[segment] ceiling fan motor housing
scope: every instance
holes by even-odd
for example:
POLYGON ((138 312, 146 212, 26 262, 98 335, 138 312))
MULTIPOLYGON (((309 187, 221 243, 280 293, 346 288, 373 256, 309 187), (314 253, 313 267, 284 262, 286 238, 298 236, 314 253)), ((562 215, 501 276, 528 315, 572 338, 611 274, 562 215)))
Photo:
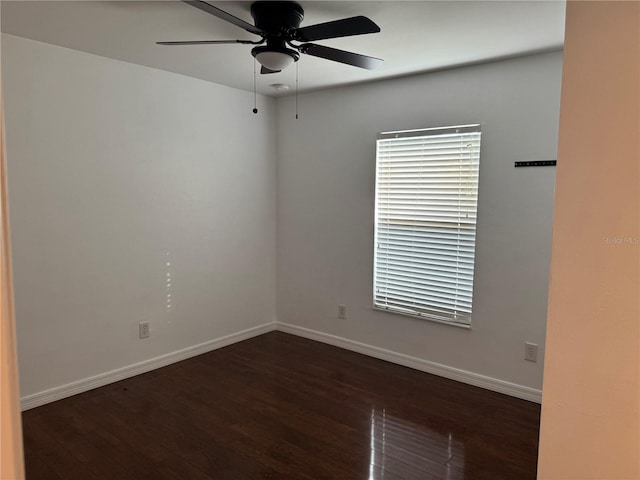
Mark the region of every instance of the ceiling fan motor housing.
POLYGON ((251 4, 251 14, 255 22, 255 26, 263 30, 269 34, 286 34, 287 31, 298 28, 304 17, 304 11, 300 5, 296 2, 290 1, 258 1, 251 4))
POLYGON ((290 63, 298 61, 299 55, 297 51, 287 47, 287 41, 291 40, 293 31, 298 28, 304 16, 304 11, 298 3, 291 1, 258 1, 251 4, 251 14, 255 22, 255 26, 263 30, 266 34, 266 46, 259 46, 252 49, 252 55, 265 67, 273 71, 279 71, 290 63))

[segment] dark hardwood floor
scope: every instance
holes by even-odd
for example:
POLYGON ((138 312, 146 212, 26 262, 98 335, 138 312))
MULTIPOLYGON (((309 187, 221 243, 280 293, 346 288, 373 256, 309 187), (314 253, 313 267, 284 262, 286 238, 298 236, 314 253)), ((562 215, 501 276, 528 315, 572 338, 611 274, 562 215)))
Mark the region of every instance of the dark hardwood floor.
POLYGON ((540 405, 459 383, 283 333, 273 332, 123 381, 24 412, 23 419, 27 480, 119 479, 239 480, 274 479, 299 480, 339 479, 352 480, 520 480, 535 479, 540 405))

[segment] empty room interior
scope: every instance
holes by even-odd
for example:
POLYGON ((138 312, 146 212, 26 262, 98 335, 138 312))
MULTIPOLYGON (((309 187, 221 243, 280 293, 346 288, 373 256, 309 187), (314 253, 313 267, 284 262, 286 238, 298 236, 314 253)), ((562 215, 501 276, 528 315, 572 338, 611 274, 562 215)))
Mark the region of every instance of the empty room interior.
POLYGON ((3 306, 3 479, 426 480, 640 480, 640 3, 636 1, 357 1, 241 2, 237 1, 2 1, 3 245, 3 306))

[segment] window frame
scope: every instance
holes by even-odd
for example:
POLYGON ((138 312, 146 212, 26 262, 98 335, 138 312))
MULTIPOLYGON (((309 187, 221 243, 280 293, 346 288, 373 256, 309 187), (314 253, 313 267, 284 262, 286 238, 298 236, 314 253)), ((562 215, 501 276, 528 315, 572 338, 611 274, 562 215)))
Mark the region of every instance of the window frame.
MULTIPOLYGON (((376 144, 374 230, 373 281, 373 309, 386 312, 453 326, 461 328, 472 329, 473 300, 475 285, 475 252, 477 244, 477 225, 479 172, 482 129, 480 124, 469 124, 465 125, 382 132, 378 134, 376 144), (458 313, 455 309, 447 312, 442 308, 435 307, 430 311, 424 308, 404 311, 398 306, 384 306, 378 300, 377 288, 380 276, 378 267, 379 259, 379 241, 382 237, 379 233, 380 207, 381 199, 379 178, 380 174, 380 159, 381 155, 380 142, 389 139, 401 139, 415 137, 428 137, 452 135, 463 135, 470 134, 477 138, 477 153, 472 161, 473 179, 470 183, 476 188, 473 197, 473 224, 471 237, 472 241, 472 259, 470 273, 471 278, 470 283, 471 290, 468 296, 469 301, 468 314, 458 313)), ((460 239, 452 244, 460 247, 460 239)), ((416 304, 418 296, 414 295, 413 299, 416 304)), ((456 258, 461 258, 459 249, 456 258)), ((450 228, 450 232, 454 232, 454 228, 450 228)), ((455 283, 457 289, 459 283, 455 283)))

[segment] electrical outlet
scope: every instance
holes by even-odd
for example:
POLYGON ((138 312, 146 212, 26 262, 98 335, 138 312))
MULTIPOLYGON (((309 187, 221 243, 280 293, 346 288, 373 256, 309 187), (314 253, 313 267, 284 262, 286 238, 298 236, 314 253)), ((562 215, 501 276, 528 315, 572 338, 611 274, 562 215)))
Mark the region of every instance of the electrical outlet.
POLYGON ((338 318, 345 319, 346 319, 346 306, 344 305, 338 305, 338 318))
POLYGON ((525 360, 533 362, 537 362, 538 349, 538 345, 536 344, 531 343, 527 342, 526 344, 525 342, 525 360))
POLYGON ((150 327, 149 322, 140 322, 139 325, 139 338, 141 339, 148 338, 150 335, 150 327))

